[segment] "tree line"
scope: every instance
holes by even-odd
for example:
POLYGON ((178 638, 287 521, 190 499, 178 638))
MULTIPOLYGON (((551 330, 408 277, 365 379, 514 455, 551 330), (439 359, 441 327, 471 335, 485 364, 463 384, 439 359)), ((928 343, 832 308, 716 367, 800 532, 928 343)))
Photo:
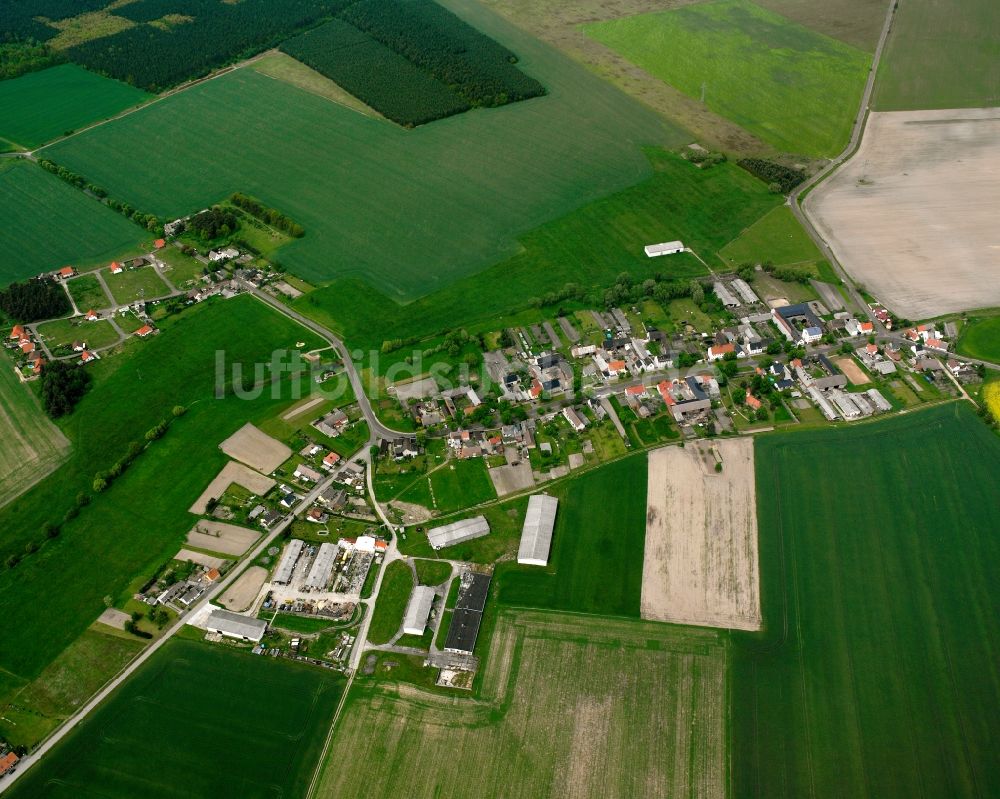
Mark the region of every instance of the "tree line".
POLYGON ((53 419, 69 414, 86 392, 91 382, 91 377, 88 371, 77 364, 62 360, 49 362, 43 368, 41 374, 41 396, 43 408, 53 419))
POLYGON ((736 162, 742 168, 759 179, 768 184, 775 193, 788 194, 806 179, 805 173, 801 170, 791 168, 765 159, 747 158, 736 162))
POLYGON ((240 193, 235 193, 230 196, 231 203, 264 223, 293 237, 300 238, 305 235, 305 229, 288 217, 275 209, 268 207, 248 196, 240 193))

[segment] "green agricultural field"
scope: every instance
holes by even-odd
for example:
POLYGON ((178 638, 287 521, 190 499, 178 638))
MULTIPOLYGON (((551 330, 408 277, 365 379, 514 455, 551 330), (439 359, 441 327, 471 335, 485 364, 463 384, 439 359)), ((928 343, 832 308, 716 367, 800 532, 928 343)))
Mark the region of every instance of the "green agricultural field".
POLYGON ((126 108, 146 101, 151 95, 126 84, 95 74, 75 65, 64 64, 9 80, 0 81, 0 107, 5 108, 0 123, 0 136, 26 149, 30 149, 99 120, 115 115, 126 108))
POLYGON ((37 799, 67 797, 116 799, 174 795, 181 785, 185 796, 211 798, 238 795, 247 799, 296 795, 307 782, 323 746, 324 732, 340 698, 345 680, 338 674, 285 660, 257 657, 222 646, 212 646, 196 641, 173 640, 141 667, 134 676, 11 789, 10 796, 37 799), (149 739, 152 728, 161 732, 154 743, 149 739))
POLYGON ((217 352, 224 352, 226 364, 268 362, 274 349, 293 348, 296 341, 304 341, 306 350, 321 345, 321 340, 249 296, 201 304, 165 321, 158 337, 127 345, 124 355, 93 364, 94 385, 60 427, 74 445, 72 457, 53 474, 0 512, 0 529, 4 530, 0 561, 44 539, 43 523, 61 523, 81 492, 92 494, 92 502, 77 517, 62 524, 62 534, 12 568, 0 570, 0 612, 19 620, 8 628, 0 655, 0 669, 31 680, 85 629, 104 609, 103 597, 117 598, 138 575, 150 572, 174 554, 192 523, 187 509, 226 461, 217 444, 245 423, 266 417, 276 404, 288 404, 291 385, 287 380, 244 400, 227 389, 225 399, 215 399, 217 352), (187 414, 174 420, 165 436, 151 445, 107 491, 93 495, 94 473, 108 468, 159 421, 170 417, 174 405, 188 406, 187 414), (38 587, 53 574, 59 574, 60 590, 39 592, 38 587))
POLYGON ((388 564, 383 578, 368 634, 368 640, 375 645, 388 643, 399 630, 402 623, 405 610, 414 585, 412 570, 408 563, 398 560, 388 564))
POLYGON ((878 111, 941 109, 1000 106, 1000 60, 997 47, 997 31, 1000 27, 1000 6, 993 0, 967 0, 947 2, 940 0, 907 0, 899 5, 880 65, 873 105, 878 111))
POLYGON ((79 266, 87 262, 108 260, 124 252, 136 250, 149 234, 128 220, 33 164, 3 158, 0 162, 0 260, 0 284, 6 284, 70 264, 79 266))
POLYGON ((884 21, 887 9, 887 0, 825 0, 821 4, 811 0, 755 0, 756 4, 783 16, 800 25, 844 42, 866 52, 874 53, 884 21))
POLYGON ((788 206, 783 205, 775 208, 748 228, 719 251, 719 256, 727 265, 736 266, 748 262, 755 264, 770 261, 776 265, 815 263, 823 258, 815 244, 795 218, 788 206))
POLYGON ((649 150, 654 176, 641 184, 589 204, 522 237, 522 252, 480 273, 403 307, 359 281, 345 280, 306 295, 295 303, 298 310, 343 333, 352 344, 377 349, 385 339, 433 335, 461 326, 490 330, 512 323, 503 317, 522 310, 533 297, 541 297, 571 282, 588 287, 608 284, 624 271, 641 280, 653 274, 684 279, 704 275, 706 270, 692 255, 680 254, 650 261, 644 254, 642 244, 679 238, 708 262, 718 263, 716 252, 782 201, 750 174, 730 163, 703 170, 668 152, 649 150))
POLYGON ((68 347, 75 341, 82 341, 91 349, 98 349, 115 343, 119 340, 119 335, 110 322, 104 319, 90 322, 84 321, 82 316, 71 319, 62 319, 40 324, 37 329, 39 334, 52 350, 68 347))
POLYGON ((73 299, 81 313, 85 313, 89 310, 99 310, 111 307, 111 302, 96 276, 86 274, 71 280, 66 284, 73 299))
POLYGON ((641 453, 583 475, 549 492, 560 499, 549 564, 546 568, 503 563, 497 569, 497 597, 502 604, 624 616, 639 616, 646 517, 647 458, 641 453))
POLYGON ((152 267, 148 266, 130 270, 126 270, 116 275, 107 272, 104 277, 110 291, 116 302, 120 305, 128 304, 142 298, 151 299, 169 294, 170 290, 152 267))
POLYGON ((442 512, 454 511, 496 499, 496 495, 483 458, 474 458, 466 460, 450 460, 432 471, 426 479, 416 481, 413 486, 397 498, 402 501, 419 503, 442 512))
POLYGON ((314 797, 318 799, 399 797, 565 796, 567 784, 578 799, 650 796, 704 797, 726 795, 725 649, 719 632, 635 621, 508 609, 501 612, 492 639, 478 699, 395 685, 392 672, 356 679, 320 770, 314 797))
POLYGON ((1000 765, 994 750, 1000 731, 1000 680, 993 666, 1000 658, 1000 618, 997 614, 1000 550, 995 514, 1000 497, 1000 442, 963 401, 872 424, 758 438, 756 453, 762 601, 766 633, 734 633, 730 661, 731 731, 734 797, 841 797, 992 796, 1000 794, 1000 765), (930 481, 913 477, 927 468, 934 470, 930 481))
POLYGON ((722 0, 583 26, 587 34, 643 69, 695 99, 704 94, 705 105, 785 152, 818 157, 836 155, 847 144, 872 58, 860 50, 789 21, 746 0, 722 0))
POLYGON ((957 345, 957 351, 961 354, 995 363, 1000 362, 1000 316, 972 318, 962 327, 957 345))
POLYGON ((71 446, 69 441, 44 413, 32 391, 20 382, 6 353, 0 353, 0 509, 51 472, 67 457, 71 446))
POLYGON ((437 586, 445 582, 451 574, 452 569, 451 564, 443 561, 415 560, 414 565, 416 569, 418 581, 419 585, 437 586))
POLYGON ((682 144, 687 136, 581 66, 474 3, 444 3, 474 26, 519 54, 518 68, 541 81, 549 93, 543 97, 490 109, 479 109, 409 131, 246 68, 191 88, 44 151, 46 156, 85 176, 132 206, 168 219, 194 211, 240 190, 301 223, 307 235, 280 248, 280 260, 290 271, 315 284, 346 276, 361 278, 400 302, 427 294, 519 251, 517 237, 582 205, 648 178, 652 170, 640 147, 682 144), (233 113, 242 108, 268 108, 268 114, 233 113))
POLYGON ((84 703, 141 651, 145 642, 124 632, 102 631, 92 627, 62 652, 34 681, 15 693, 0 695, 2 715, 0 729, 7 740, 16 745, 32 746, 51 730, 79 709, 84 703), (31 709, 26 712, 20 708, 31 709))

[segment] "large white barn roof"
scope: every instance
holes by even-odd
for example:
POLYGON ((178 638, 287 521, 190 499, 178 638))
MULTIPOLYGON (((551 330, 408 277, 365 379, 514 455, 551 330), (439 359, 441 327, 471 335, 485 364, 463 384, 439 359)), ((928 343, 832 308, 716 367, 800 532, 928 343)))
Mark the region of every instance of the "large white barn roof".
POLYGON ((406 609, 403 626, 403 633, 413 635, 423 635, 425 630, 435 595, 434 587, 426 586, 417 586, 411 595, 406 609))
POLYGON ((243 638, 257 643, 262 639, 267 626, 265 621, 224 610, 214 610, 209 617, 206 628, 211 631, 215 631, 231 637, 243 638))
POLYGON ((438 549, 487 535, 490 531, 489 525, 484 516, 478 516, 470 519, 466 519, 428 531, 428 541, 434 549, 438 549))
POLYGON ((533 565, 547 565, 558 502, 556 498, 541 493, 530 497, 522 532, 518 554, 518 563, 533 565))

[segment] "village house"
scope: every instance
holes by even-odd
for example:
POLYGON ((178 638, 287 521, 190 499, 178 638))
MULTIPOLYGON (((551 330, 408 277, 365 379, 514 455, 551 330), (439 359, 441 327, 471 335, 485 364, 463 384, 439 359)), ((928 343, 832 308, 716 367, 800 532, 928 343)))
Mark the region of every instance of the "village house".
POLYGON ((585 418, 580 415, 576 410, 570 407, 567 407, 563 409, 562 413, 565 419, 576 432, 581 432, 586 429, 588 423, 585 418))

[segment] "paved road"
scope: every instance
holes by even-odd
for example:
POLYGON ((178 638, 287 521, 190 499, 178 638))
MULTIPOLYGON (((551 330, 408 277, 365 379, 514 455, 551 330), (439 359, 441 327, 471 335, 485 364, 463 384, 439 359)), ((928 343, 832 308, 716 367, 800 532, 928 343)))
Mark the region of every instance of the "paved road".
MULTIPOLYGON (((131 663, 57 730, 34 752, 22 758, 15 773, 0 781, 0 794, 7 789, 32 766, 40 760, 100 704, 128 679, 176 633, 185 625, 185 620, 202 609, 229 587, 243 570, 242 566, 256 559, 291 525, 294 520, 312 505, 318 495, 334 481, 331 475, 316 485, 295 508, 264 537, 252 551, 245 555, 239 567, 233 569, 219 584, 208 591, 204 598, 179 619, 135 658, 131 663)), ((368 448, 367 443, 365 448, 354 455, 352 459, 365 455, 368 448)))
POLYGON ((891 28, 896 8, 897 0, 889 0, 883 27, 873 56, 873 60, 861 101, 858 114, 855 120, 848 146, 826 166, 790 193, 788 201, 792 212, 816 244, 820 251, 846 286, 853 300, 861 311, 865 312, 880 333, 886 332, 825 240, 821 236, 800 204, 800 198, 810 189, 828 176, 855 153, 861 141, 870 108, 870 103, 879 64, 886 41, 891 28))

